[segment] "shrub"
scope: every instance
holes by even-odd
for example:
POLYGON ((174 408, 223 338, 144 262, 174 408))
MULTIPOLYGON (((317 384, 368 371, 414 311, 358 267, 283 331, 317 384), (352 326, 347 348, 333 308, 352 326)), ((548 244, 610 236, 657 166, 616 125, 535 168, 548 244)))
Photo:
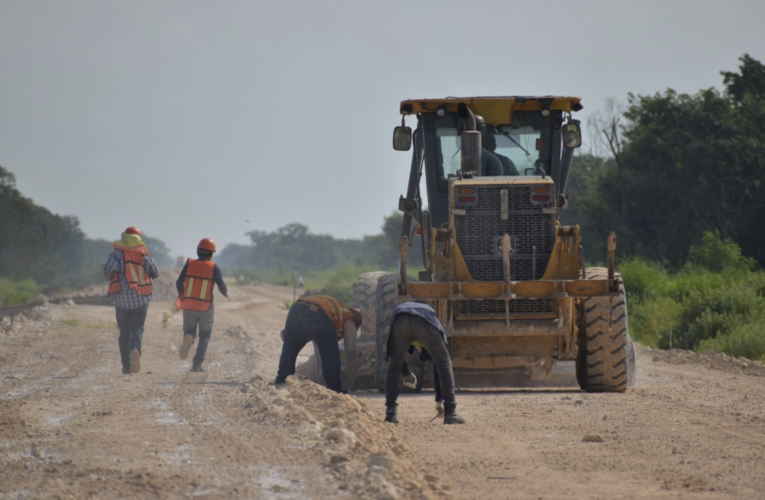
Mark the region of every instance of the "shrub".
POLYGON ((729 239, 722 239, 718 230, 710 232, 704 232, 700 245, 694 245, 690 247, 689 263, 690 262, 715 272, 722 272, 728 270, 742 270, 746 271, 754 269, 756 265, 756 260, 742 255, 740 247, 736 243, 729 239))
POLYGON ((26 303, 33 299, 36 295, 40 293, 41 289, 38 285, 31 280, 16 281, 0 278, 0 306, 8 306, 26 303))
POLYGON ((765 362, 765 324, 761 321, 757 321, 739 325, 728 334, 701 341, 698 350, 702 352, 709 350, 720 352, 724 352, 732 356, 742 356, 751 359, 765 362))

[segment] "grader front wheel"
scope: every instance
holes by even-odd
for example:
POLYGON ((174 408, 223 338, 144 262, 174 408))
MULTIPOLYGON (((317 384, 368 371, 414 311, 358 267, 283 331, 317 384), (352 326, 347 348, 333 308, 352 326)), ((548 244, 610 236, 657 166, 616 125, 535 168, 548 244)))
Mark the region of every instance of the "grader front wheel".
MULTIPOLYGON (((617 272, 616 276, 619 281, 619 295, 612 297, 591 297, 584 300, 579 309, 579 319, 578 353, 576 361, 576 374, 578 383, 583 390, 590 392, 623 392, 634 384, 636 369, 634 346, 628 332, 628 321, 626 296, 621 277, 617 272)), ((607 279, 608 272, 606 268, 588 268, 586 279, 607 279)))

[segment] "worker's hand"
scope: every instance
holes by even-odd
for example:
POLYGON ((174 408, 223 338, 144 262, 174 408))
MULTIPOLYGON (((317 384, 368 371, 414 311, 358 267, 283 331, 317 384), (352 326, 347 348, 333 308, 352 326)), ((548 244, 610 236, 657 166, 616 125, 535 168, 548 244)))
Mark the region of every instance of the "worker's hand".
POLYGON ((435 406, 437 413, 439 416, 444 414, 444 410, 443 403, 441 402, 437 402, 436 401, 435 406))
POLYGON ((417 380, 416 376, 412 373, 409 374, 404 377, 403 376, 403 380, 404 386, 405 386, 411 389, 416 389, 417 380))

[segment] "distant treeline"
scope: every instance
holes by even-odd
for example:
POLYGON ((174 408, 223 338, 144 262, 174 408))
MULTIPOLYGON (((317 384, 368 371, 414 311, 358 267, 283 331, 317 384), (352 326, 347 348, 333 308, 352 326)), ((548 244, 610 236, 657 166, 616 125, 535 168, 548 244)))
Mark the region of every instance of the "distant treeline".
MULTIPOLYGON (((23 302, 38 292, 72 289, 103 280, 101 269, 112 247, 112 241, 88 239, 79 226, 77 217, 56 215, 26 197, 17 189, 15 175, 0 165, 0 306, 23 302)), ((144 237, 144 241, 161 266, 173 265, 174 261, 168 254, 167 248, 162 241, 149 237, 144 237)), ((119 238, 122 228, 115 228, 115 240, 119 238)))
MULTIPOLYGON (((360 239, 337 239, 330 235, 312 234, 307 226, 297 223, 288 224, 272 232, 254 231, 247 233, 251 240, 251 245, 230 244, 225 247, 217 259, 217 263, 230 272, 271 271, 283 274, 305 274, 312 271, 323 271, 342 266, 352 266, 364 268, 372 271, 397 267, 399 259, 399 242, 403 216, 400 212, 395 212, 385 217, 379 234, 365 236, 360 239)), ((408 264, 413 269, 422 268, 421 238, 415 236, 408 254, 408 264)))
MULTIPOLYGON (((248 233, 252 243, 248 245, 229 244, 221 251, 216 261, 227 274, 235 276, 239 283, 261 282, 292 286, 297 286, 299 276, 304 276, 305 288, 296 293, 296 297, 304 293, 312 294, 321 293, 332 295, 349 305, 356 303, 354 288, 360 274, 379 270, 394 272, 398 270, 400 233, 404 216, 398 211, 383 219, 381 233, 357 239, 337 239, 330 235, 312 234, 307 226, 297 223, 288 224, 272 232, 256 231, 248 233)), ((407 257, 409 274, 415 276, 422 267, 422 239, 418 236, 414 236, 407 257)))

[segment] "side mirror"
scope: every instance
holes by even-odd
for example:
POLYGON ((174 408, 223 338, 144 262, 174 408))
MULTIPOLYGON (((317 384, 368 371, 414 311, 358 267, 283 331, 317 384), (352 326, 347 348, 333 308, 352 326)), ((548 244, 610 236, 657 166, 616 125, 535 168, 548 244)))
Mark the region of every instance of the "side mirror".
POLYGON ((410 127, 404 126, 398 126, 394 128, 393 139, 393 146, 394 150, 399 151, 407 151, 411 148, 412 138, 412 131, 410 127))
POLYGON ((581 129, 578 120, 572 120, 563 126, 563 145, 567 148, 577 148, 581 146, 581 129))

